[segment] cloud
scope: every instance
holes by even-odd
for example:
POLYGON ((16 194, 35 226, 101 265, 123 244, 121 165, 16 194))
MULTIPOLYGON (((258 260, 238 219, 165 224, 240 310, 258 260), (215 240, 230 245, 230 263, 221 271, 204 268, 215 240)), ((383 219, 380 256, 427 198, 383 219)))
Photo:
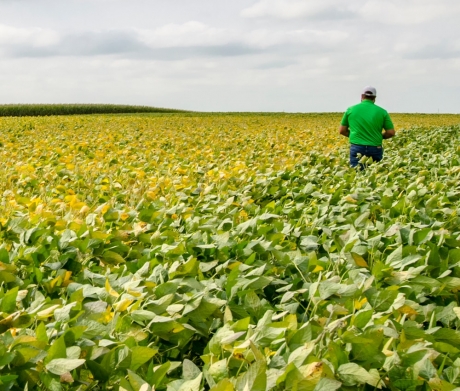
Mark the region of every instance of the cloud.
POLYGON ((350 8, 348 4, 342 1, 336 0, 261 0, 253 5, 245 9, 241 12, 241 16, 248 18, 263 18, 268 17, 282 19, 298 19, 303 18, 328 19, 341 19, 353 17, 354 13, 350 8))
POLYGON ((430 43, 419 45, 414 45, 402 44, 396 45, 395 50, 397 52, 405 59, 415 60, 450 59, 460 59, 460 44, 440 42, 436 43, 430 43))
POLYGON ((27 45, 36 48, 42 48, 54 45, 58 43, 60 39, 59 34, 55 31, 49 29, 37 28, 18 28, 2 24, 0 24, 0 46, 6 46, 27 45))
POLYGON ((235 41, 235 33, 229 30, 212 27, 196 21, 190 21, 182 24, 168 24, 152 30, 143 29, 138 31, 139 39, 147 45, 154 48, 169 47, 198 46, 211 46, 228 44, 235 41))
POLYGON ((335 30, 326 30, 301 29, 291 30, 261 29, 244 32, 240 31, 213 27, 202 23, 193 21, 182 24, 168 24, 153 30, 140 29, 74 32, 60 35, 56 31, 35 29, 24 30, 3 26, 0 32, 0 50, 12 57, 20 58, 24 57, 81 56, 116 56, 128 58, 148 59, 169 61, 200 57, 228 57, 263 54, 264 53, 297 55, 299 53, 329 51, 348 38, 348 34, 335 30))
POLYGON ((291 45, 325 47, 338 44, 344 41, 348 38, 348 33, 336 30, 324 30, 304 29, 290 30, 286 31, 280 30, 278 31, 261 29, 250 32, 244 37, 244 41, 250 45, 262 48, 285 45, 291 45))
POLYGON ((454 11, 454 9, 444 3, 434 2, 430 0, 407 0, 403 1, 397 0, 388 0, 383 2, 379 0, 369 0, 358 11, 359 15, 365 20, 369 22, 402 25, 412 25, 424 23, 454 11))
POLYGON ((260 64, 254 67, 255 69, 266 70, 279 69, 283 69, 289 66, 295 65, 299 62, 296 61, 276 60, 275 61, 271 61, 263 62, 260 64))
POLYGON ((285 20, 306 19, 317 21, 331 20, 360 20, 380 24, 403 25, 412 25, 419 24, 445 16, 460 12, 460 5, 454 0, 447 0, 435 2, 431 0, 388 0, 384 1, 378 0, 350 0, 346 2, 339 0, 260 0, 253 5, 242 10, 240 15, 245 18, 269 18, 285 20))
POLYGON ((7 52, 14 57, 39 57, 62 56, 87 56, 137 53, 147 50, 146 46, 141 43, 133 32, 129 31, 106 31, 102 32, 85 32, 62 35, 59 39, 42 46, 32 45, 28 42, 22 42, 7 47, 7 52))

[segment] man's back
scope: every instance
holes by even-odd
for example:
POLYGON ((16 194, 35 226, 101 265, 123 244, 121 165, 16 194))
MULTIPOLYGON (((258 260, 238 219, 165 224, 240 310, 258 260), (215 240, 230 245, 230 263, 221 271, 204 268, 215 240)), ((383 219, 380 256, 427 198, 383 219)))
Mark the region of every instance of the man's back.
POLYGON ((349 127, 350 133, 349 137, 352 144, 374 146, 380 146, 382 143, 382 129, 388 130, 393 128, 393 124, 387 111, 377 105, 371 100, 364 99, 362 102, 347 109, 342 119, 341 125, 349 127))

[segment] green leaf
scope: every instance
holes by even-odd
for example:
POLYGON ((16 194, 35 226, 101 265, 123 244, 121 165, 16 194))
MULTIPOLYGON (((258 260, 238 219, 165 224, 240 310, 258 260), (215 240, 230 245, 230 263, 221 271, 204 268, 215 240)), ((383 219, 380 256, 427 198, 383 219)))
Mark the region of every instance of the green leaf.
POLYGON ((147 382, 134 372, 130 370, 128 370, 128 378, 130 385, 134 391, 140 391, 149 390, 151 389, 148 384, 147 382))
POLYGON ((19 289, 19 287, 14 287, 14 288, 7 291, 3 298, 1 302, 1 308, 3 312, 9 313, 13 313, 16 309, 16 301, 19 289))
POLYGON ((316 386, 313 391, 334 391, 339 389, 342 385, 342 383, 336 380, 327 378, 322 378, 316 386))
POLYGON ((292 351, 294 350, 305 343, 311 341, 313 338, 313 334, 312 327, 310 323, 305 323, 296 331, 290 336, 288 338, 288 342, 290 350, 292 351))
POLYGON ((77 239, 77 236, 75 232, 71 230, 67 229, 65 229, 60 239, 59 240, 59 249, 61 250, 66 249, 71 242, 77 239))
POLYGON ((11 263, 10 262, 9 254, 7 250, 4 248, 0 248, 0 262, 7 264, 11 263))
POLYGON ((77 359, 78 358, 81 356, 81 348, 78 346, 72 346, 66 349, 67 358, 77 359))
POLYGON ((51 391, 63 391, 63 389, 59 380, 55 378, 57 377, 49 373, 42 373, 40 377, 40 380, 42 380, 45 386, 45 389, 51 391))
POLYGON ((62 375, 75 369, 85 363, 85 359, 71 359, 60 358, 52 360, 45 366, 48 371, 54 374, 58 375, 62 375))
POLYGON ((442 380, 438 378, 433 378, 435 379, 431 379, 428 383, 432 390, 435 391, 458 391, 460 388, 459 388, 452 384, 444 380, 442 380))
POLYGON ((200 391, 201 387, 202 375, 201 373, 196 379, 190 380, 179 380, 172 382, 168 384, 168 391, 200 391))
POLYGON ((91 360, 86 360, 86 365, 93 375, 95 379, 102 382, 106 382, 109 380, 110 376, 110 372, 106 370, 103 366, 96 362, 91 360))
POLYGON ((138 346, 135 347, 131 349, 132 353, 132 356, 130 368, 132 371, 136 371, 140 366, 144 364, 151 359, 154 355, 158 353, 158 348, 153 348, 138 346))
POLYGON ((437 376, 435 375, 437 374, 436 369, 432 363, 428 358, 426 358, 416 365, 415 366, 415 370, 418 370, 418 375, 426 380, 429 380, 437 376))
POLYGON ((346 386, 354 386, 366 383, 376 386, 380 379, 378 376, 372 375, 368 372, 362 367, 355 363, 348 363, 340 366, 337 372, 340 378, 346 386))
POLYGON ((12 273, 5 271, 0 271, 0 282, 10 283, 16 281, 16 275, 12 273))
POLYGON ((193 362, 187 359, 185 359, 183 363, 183 370, 182 375, 183 379, 188 380, 192 380, 196 378, 201 375, 201 371, 200 370, 193 362))
POLYGON ((298 367, 302 366, 308 357, 313 351, 315 347, 315 346, 314 342, 309 342, 293 351, 289 356, 288 361, 288 363, 293 363, 298 367))
POLYGON ((241 390, 262 391, 266 391, 267 378, 266 369, 266 363, 261 361, 255 361, 246 372, 237 379, 236 389, 241 390))
POLYGON ((120 386, 119 391, 134 391, 134 390, 131 386, 131 385, 127 379, 123 378, 120 381, 120 386))
POLYGON ((0 366, 5 366, 9 364, 14 360, 16 356, 16 352, 14 350, 13 352, 9 352, 3 353, 0 357, 0 366))
POLYGON ((12 362, 12 365, 17 366, 22 366, 28 363, 37 361, 33 359, 42 353, 42 352, 36 348, 27 346, 22 347, 24 345, 21 345, 21 347, 15 350, 15 356, 12 362))
POLYGON ((453 264, 455 263, 459 263, 460 261, 460 249, 457 248, 449 250, 449 263, 453 264))
POLYGON ((419 245, 429 240, 430 240, 433 235, 433 232, 431 228, 423 228, 425 229, 418 230, 413 236, 413 240, 415 245, 419 245))
POLYGON ((0 376, 0 389, 3 391, 9 390, 13 388, 16 380, 19 377, 16 375, 7 375, 9 374, 0 376))
POLYGON ((226 379, 223 379, 213 387, 209 390, 212 391, 235 391, 234 387, 230 380, 226 379))
POLYGON ((170 278, 173 279, 179 276, 188 276, 195 277, 198 270, 198 268, 199 264, 196 258, 192 257, 186 262, 182 264, 180 264, 173 270, 175 271, 170 271, 170 278))
POLYGON ((403 248, 404 247, 400 246, 395 250, 387 257, 385 262, 386 264, 391 266, 398 263, 402 260, 403 256, 403 248))
POLYGON ((368 324, 372 317, 375 311, 371 310, 359 310, 354 316, 353 324, 358 328, 363 328, 368 324))
POLYGON ((438 330, 433 334, 433 336, 436 340, 437 341, 442 342, 449 343, 453 345, 458 348, 460 348, 460 332, 455 330, 443 328, 438 330))
POLYGON ((156 388, 160 387, 165 377, 171 366, 171 362, 167 360, 167 362, 158 367, 154 372, 153 376, 151 378, 151 382, 156 388))
POLYGON ((134 321, 139 322, 151 321, 155 318, 156 318, 156 322, 169 322, 173 321, 173 319, 168 317, 164 317, 158 316, 153 312, 145 310, 136 310, 131 313, 131 317, 134 321))
POLYGON ((66 358, 66 348, 65 339, 64 341, 65 336, 61 336, 53 342, 51 346, 48 351, 47 355, 44 361, 45 365, 46 364, 55 359, 66 358))
POLYGON ((123 263, 125 263, 125 259, 119 254, 115 252, 111 251, 107 251, 103 253, 102 258, 104 262, 113 265, 117 265, 123 263))
POLYGON ((369 217, 370 213, 371 212, 367 212, 369 211, 362 213, 354 222, 354 226, 358 228, 364 226, 369 217))
POLYGON ((212 377, 215 382, 220 382, 226 378, 228 376, 227 359, 223 359, 212 364, 211 365, 208 370, 208 374, 212 377))
POLYGON ((364 293, 369 303, 374 309, 374 311, 380 312, 384 312, 388 310, 394 302, 398 294, 398 290, 378 290, 374 288, 370 288, 364 293))

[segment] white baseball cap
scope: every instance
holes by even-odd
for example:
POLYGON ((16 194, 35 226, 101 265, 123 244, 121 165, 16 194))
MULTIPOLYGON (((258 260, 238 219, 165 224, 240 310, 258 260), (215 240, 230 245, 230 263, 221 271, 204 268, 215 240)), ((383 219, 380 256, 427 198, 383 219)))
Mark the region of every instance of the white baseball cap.
POLYGON ((375 97, 377 96, 376 89, 374 87, 370 86, 366 86, 363 90, 362 94, 371 97, 375 97))

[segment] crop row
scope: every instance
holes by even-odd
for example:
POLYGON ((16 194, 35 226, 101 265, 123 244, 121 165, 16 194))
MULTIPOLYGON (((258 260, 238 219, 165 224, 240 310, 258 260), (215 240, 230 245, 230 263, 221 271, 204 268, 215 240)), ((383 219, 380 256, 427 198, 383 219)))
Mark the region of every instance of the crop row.
POLYGON ((174 113, 185 112, 181 110, 162 108, 147 106, 124 105, 106 104, 5 104, 0 106, 0 117, 14 117, 37 116, 73 115, 96 114, 116 114, 139 113, 174 113))

